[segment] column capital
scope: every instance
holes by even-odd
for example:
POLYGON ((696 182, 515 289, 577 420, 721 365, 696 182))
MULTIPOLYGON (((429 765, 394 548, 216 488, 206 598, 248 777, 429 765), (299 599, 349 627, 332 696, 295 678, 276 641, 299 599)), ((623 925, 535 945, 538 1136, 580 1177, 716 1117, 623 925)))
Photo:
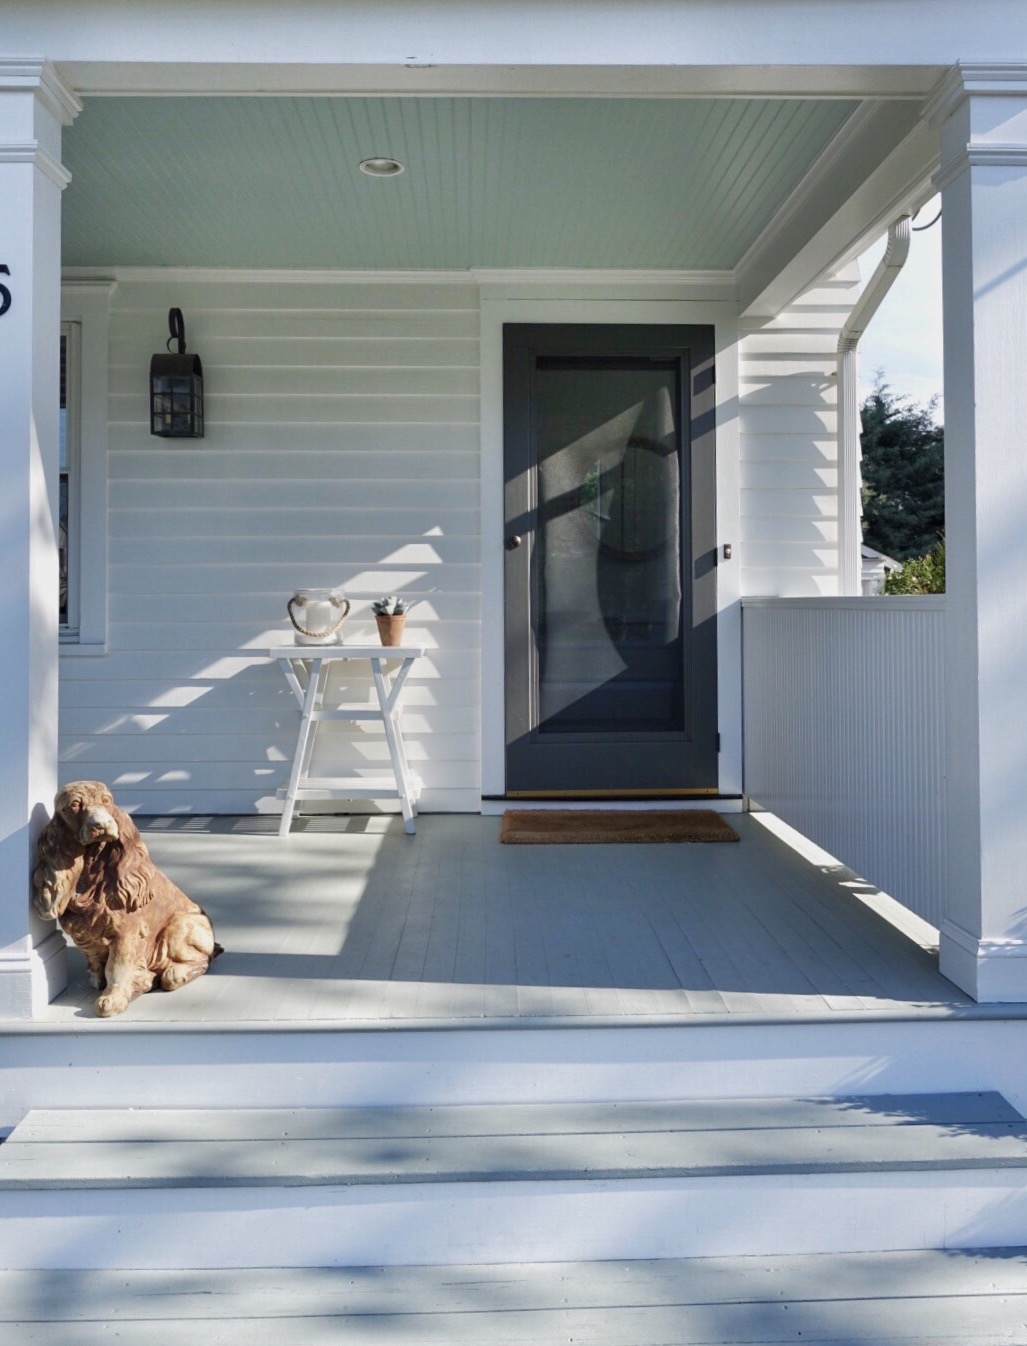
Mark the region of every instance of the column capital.
POLYGON ((972 97, 991 97, 1000 96, 1027 97, 1027 63, 960 63, 950 68, 934 88, 924 107, 923 116, 934 127, 940 127, 964 101, 972 97))
POLYGON ((1027 168, 1027 65, 1016 63, 992 63, 988 64, 962 64, 952 67, 937 85, 924 109, 924 117, 939 131, 941 139, 941 164, 933 179, 935 188, 941 192, 967 170, 975 168, 1027 168))
POLYGON ((26 145, 12 146, 0 145, 0 164, 11 163, 31 163, 37 168, 59 188, 63 190, 71 181, 71 174, 38 144, 33 142, 26 145))
POLYGON ((75 93, 63 80, 52 63, 42 57, 7 57, 0 55, 0 94, 11 92, 33 92, 56 120, 62 125, 70 125, 82 109, 82 103, 75 93))
POLYGON ((83 105, 63 81, 51 63, 40 57, 0 57, 0 109, 4 106, 4 95, 22 95, 32 99, 31 111, 16 112, 6 135, 0 133, 0 165, 10 163, 28 163, 33 165, 62 191, 70 181, 70 175, 59 162, 61 128, 71 124, 83 105))

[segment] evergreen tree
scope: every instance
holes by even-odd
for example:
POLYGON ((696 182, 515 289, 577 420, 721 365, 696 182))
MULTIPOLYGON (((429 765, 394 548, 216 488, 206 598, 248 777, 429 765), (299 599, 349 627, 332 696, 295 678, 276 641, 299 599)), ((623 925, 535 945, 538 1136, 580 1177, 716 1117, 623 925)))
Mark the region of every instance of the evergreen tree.
POLYGON ((861 408, 864 539, 868 545, 899 561, 931 552, 944 533, 944 430, 934 419, 935 401, 921 407, 907 398, 896 396, 880 378, 861 408))

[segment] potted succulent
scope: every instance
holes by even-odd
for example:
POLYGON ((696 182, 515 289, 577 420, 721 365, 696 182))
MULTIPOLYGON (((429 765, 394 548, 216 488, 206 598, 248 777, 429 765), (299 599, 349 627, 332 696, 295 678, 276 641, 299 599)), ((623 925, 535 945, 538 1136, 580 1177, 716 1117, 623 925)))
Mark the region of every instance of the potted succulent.
POLYGON ((372 607, 378 629, 380 639, 382 646, 399 646, 402 642, 402 638, 407 613, 412 605, 397 595, 387 595, 373 602, 372 607))

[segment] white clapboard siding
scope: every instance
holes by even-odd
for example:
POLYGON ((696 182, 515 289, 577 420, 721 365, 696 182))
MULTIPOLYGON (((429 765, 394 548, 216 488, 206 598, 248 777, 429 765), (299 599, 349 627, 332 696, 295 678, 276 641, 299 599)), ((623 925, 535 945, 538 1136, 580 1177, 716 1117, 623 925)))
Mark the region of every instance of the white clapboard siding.
POLYGON ((763 328, 747 333, 741 341, 739 370, 742 593, 748 595, 811 595, 836 593, 838 573, 837 431, 835 355, 838 335, 857 294, 857 272, 853 267, 806 292, 786 311, 763 328))
MULTIPOLYGON (((209 452, 202 452, 207 442, 180 441, 172 447, 174 452, 194 455, 216 466, 204 476, 229 475, 238 461, 231 456, 233 451, 252 452, 263 449, 278 453, 287 447, 294 460, 288 465, 301 473, 305 462, 316 475, 319 461, 318 454, 326 451, 356 455, 363 453, 373 458, 379 452, 380 430, 374 425, 350 424, 344 439, 326 432, 320 423, 294 423, 284 426, 275 423, 242 427, 226 424, 220 426, 217 445, 209 452)), ((458 452, 477 454, 478 432, 474 425, 447 426, 429 425, 421 426, 396 423, 390 432, 390 448, 399 455, 404 450, 411 454, 458 452)), ((138 440, 137 428, 113 425, 109 428, 111 448, 127 454, 135 450, 135 457, 126 457, 122 480, 150 476, 159 470, 138 440)), ((266 475, 289 478, 280 465, 272 461, 267 466, 266 475)), ((412 471, 416 465, 412 461, 404 465, 412 471)), ((203 470, 198 462, 196 469, 198 476, 203 470)))
POLYGON ((346 536, 330 532, 330 511, 311 509, 308 534, 262 537, 246 530, 244 521, 236 511, 227 517, 225 534, 220 532, 217 511, 208 517, 213 533, 185 531, 180 538, 146 538, 144 533, 126 538, 111 536, 107 558, 112 567, 123 565, 136 568, 140 544, 145 547, 147 564, 141 570, 173 568, 180 562, 184 548, 188 548, 189 567, 228 564, 236 568, 248 565, 288 564, 295 565, 323 564, 351 568, 362 563, 372 548, 384 564, 434 567, 475 566, 478 560, 478 539, 435 536, 414 540, 377 534, 346 536))
POLYGON ((822 599, 755 599, 743 600, 745 792, 873 884, 937 927, 945 909, 945 852, 944 597, 875 597, 822 599))
MULTIPOLYGON (((141 537, 152 540, 208 539, 251 539, 260 546, 270 540, 291 538, 289 516, 279 506, 225 509, 202 506, 187 508, 141 508, 132 510, 120 521, 117 541, 131 543, 141 537), (260 536, 254 539, 254 524, 260 528, 260 536)), ((367 508, 312 505, 305 511, 311 536, 330 536, 335 545, 351 544, 360 549, 368 538, 401 539, 408 547, 413 536, 443 553, 445 548, 471 550, 476 560, 477 538, 477 511, 465 510, 466 518, 453 520, 456 537, 436 535, 437 506, 423 506, 392 510, 381 520, 368 514, 367 508)))
MULTIPOLYGON (((417 600, 406 634, 428 648, 407 684, 409 758, 423 781, 423 809, 477 809, 480 796, 480 516, 478 298, 476 285, 427 279, 363 282, 212 275, 158 277, 127 274, 120 279, 111 305, 108 484, 109 638, 105 655, 62 662, 60 736, 61 776, 106 779, 121 804, 141 812, 243 813, 275 810, 275 792, 287 779, 299 713, 278 668, 258 653, 288 631, 285 602, 297 587, 342 586, 354 604, 345 629, 350 640, 376 640, 370 602, 387 591, 417 600), (204 361, 206 434, 202 441, 164 441, 148 434, 147 382, 150 354, 164 348, 169 307, 184 310, 189 347, 204 361)), ((380 725, 331 726, 319 746, 318 767, 326 773, 380 776, 387 755, 380 725)), ((346 699, 369 704, 369 678, 353 676, 346 699)))
MULTIPOLYGON (((411 480, 381 481, 352 477, 324 482, 311 470, 296 480, 283 481, 265 470, 270 464, 256 462, 252 479, 242 480, 224 475, 200 475, 174 494, 177 506, 225 509, 262 507, 272 495, 280 510, 302 510, 317 505, 351 508, 356 497, 365 509, 388 511, 416 510, 425 506, 440 509, 435 497, 440 479, 446 484, 446 511, 477 509, 481 492, 476 479, 456 480, 428 476, 411 480)), ((130 509, 154 500, 154 478, 149 482, 144 479, 123 483, 110 494, 111 507, 130 509)), ((340 464, 334 455, 323 455, 318 466, 323 473, 340 464)), ((242 471, 245 458, 242 454, 230 465, 232 472, 242 471)), ((284 458, 289 450, 281 447, 273 452, 284 458)), ((442 528, 442 521, 432 525, 433 529, 442 528)))
MULTIPOLYGON (((209 738, 218 735, 243 736, 253 734, 258 720, 263 727, 268 723, 266 710, 237 707, 212 708, 201 705, 178 707, 173 716, 168 709, 153 708, 145 712, 125 712, 117 709, 83 706, 63 711, 60 720, 61 734, 88 736, 118 735, 118 741, 126 745, 135 740, 145 741, 161 734, 195 734, 209 738)), ((461 707, 439 706, 414 707, 405 702, 403 723, 407 733, 456 735, 463 732, 467 720, 461 707)), ((281 706, 273 715, 273 728, 285 732, 293 742, 295 725, 294 700, 283 683, 281 706)))

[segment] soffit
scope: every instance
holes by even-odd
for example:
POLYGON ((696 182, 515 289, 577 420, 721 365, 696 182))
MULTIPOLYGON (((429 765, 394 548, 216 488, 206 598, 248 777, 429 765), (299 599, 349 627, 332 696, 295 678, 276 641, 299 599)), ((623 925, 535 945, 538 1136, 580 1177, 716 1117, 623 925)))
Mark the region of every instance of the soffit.
POLYGON ((84 111, 65 135, 63 158, 73 177, 64 199, 64 263, 69 266, 193 266, 420 269, 551 267, 732 270, 858 107, 856 101, 807 99, 580 99, 328 97, 142 98, 87 98, 84 111), (400 178, 374 181, 358 171, 361 158, 390 155, 407 165, 400 178))

